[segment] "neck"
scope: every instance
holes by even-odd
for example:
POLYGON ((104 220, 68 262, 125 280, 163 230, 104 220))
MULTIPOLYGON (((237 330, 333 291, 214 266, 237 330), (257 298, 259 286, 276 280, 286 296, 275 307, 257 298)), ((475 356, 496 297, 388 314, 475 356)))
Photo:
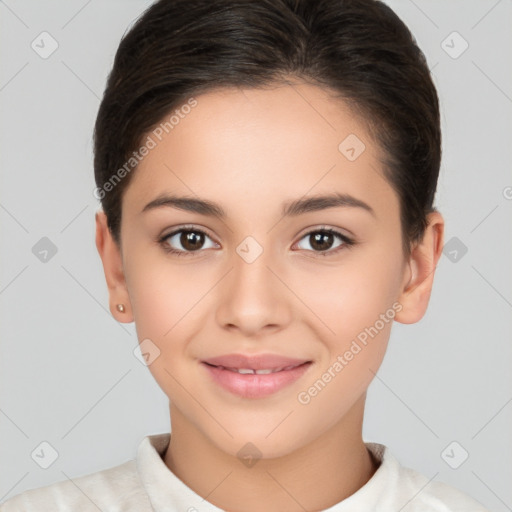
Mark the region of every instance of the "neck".
POLYGON ((247 512, 266 511, 270 512, 320 510, 328 508, 354 494, 372 477, 378 466, 363 442, 361 433, 365 397, 364 395, 341 421, 312 442, 284 456, 271 459, 259 459, 255 465, 247 467, 236 457, 221 450, 171 405, 171 440, 163 459, 168 468, 191 489, 206 500, 224 510, 243 510, 247 512))

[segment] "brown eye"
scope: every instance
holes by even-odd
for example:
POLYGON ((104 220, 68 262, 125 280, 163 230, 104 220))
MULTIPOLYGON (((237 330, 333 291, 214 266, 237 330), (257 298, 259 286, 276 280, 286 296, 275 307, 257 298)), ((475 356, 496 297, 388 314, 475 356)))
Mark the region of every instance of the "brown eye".
POLYGON ((317 229, 319 230, 312 231, 306 234, 301 240, 307 240, 311 249, 303 246, 298 248, 304 249, 322 254, 323 253, 329 254, 334 253, 346 246, 350 246, 354 244, 354 242, 344 235, 332 229, 317 229), (336 240, 340 241, 336 244, 336 240))
POLYGON ((311 243, 312 248, 316 250, 321 251, 330 249, 334 242, 335 238, 331 233, 320 232, 309 235, 311 243))
POLYGON ((204 241, 204 234, 202 233, 191 231, 183 231, 180 236, 179 240, 181 244, 184 249, 190 251, 194 251, 200 249, 204 241))
POLYGON ((178 255, 187 255, 191 253, 200 251, 202 249, 215 247, 217 245, 212 242, 210 237, 200 229, 184 229, 182 228, 162 237, 159 241, 166 251, 178 255), (210 245, 205 247, 205 243, 210 241, 210 245))

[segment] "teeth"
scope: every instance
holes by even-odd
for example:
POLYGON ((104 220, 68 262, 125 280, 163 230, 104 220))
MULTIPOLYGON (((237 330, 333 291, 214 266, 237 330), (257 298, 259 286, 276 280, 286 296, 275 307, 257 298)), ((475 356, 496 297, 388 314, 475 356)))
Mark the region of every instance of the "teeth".
POLYGON ((229 370, 241 374, 253 374, 264 375, 274 373, 285 370, 289 370, 294 368, 298 365, 292 365, 285 367, 281 367, 273 369, 258 369, 258 370, 242 368, 238 369, 239 368, 224 367, 220 365, 217 367, 225 370, 229 370))
POLYGON ((223 368, 242 374, 253 374, 264 375, 273 373, 289 369, 294 368, 294 366, 291 366, 287 367, 283 367, 272 369, 260 369, 256 370, 252 369, 247 369, 239 368, 241 369, 233 368, 223 368))

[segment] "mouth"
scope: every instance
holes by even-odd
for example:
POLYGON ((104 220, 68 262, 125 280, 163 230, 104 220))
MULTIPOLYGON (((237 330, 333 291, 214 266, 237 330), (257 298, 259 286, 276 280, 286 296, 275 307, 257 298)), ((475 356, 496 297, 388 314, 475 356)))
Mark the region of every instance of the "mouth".
POLYGON ((260 375, 267 375, 273 373, 284 371, 288 371, 298 367, 304 364, 308 364, 308 362, 303 363, 296 365, 290 365, 285 367, 269 368, 262 369, 244 368, 225 367, 221 365, 214 365, 205 362, 205 364, 224 370, 232 371, 240 374, 247 375, 253 374, 260 375))
POLYGON ((297 381, 312 366, 312 361, 286 358, 276 355, 256 356, 230 355, 201 361, 201 365, 205 368, 215 383, 232 394, 246 398, 262 398, 273 394, 297 381))

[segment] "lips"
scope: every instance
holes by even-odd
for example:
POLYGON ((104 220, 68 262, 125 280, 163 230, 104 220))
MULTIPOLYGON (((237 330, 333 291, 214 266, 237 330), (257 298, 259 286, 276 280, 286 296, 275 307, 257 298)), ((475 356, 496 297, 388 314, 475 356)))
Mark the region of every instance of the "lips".
POLYGON ((231 354, 207 359, 202 361, 202 365, 207 371, 215 383, 234 394, 246 398, 262 398, 276 392, 293 383, 305 373, 311 364, 310 360, 291 358, 274 354, 254 355, 231 354))
POLYGON ((236 368, 226 367, 219 365, 213 365, 218 368, 235 372, 241 374, 245 374, 245 375, 249 374, 266 375, 273 373, 279 372, 285 370, 285 371, 290 370, 294 368, 299 365, 292 365, 284 367, 272 368, 259 369, 245 368, 236 368))
POLYGON ((231 354, 210 358, 202 361, 213 366, 220 366, 226 369, 235 370, 245 369, 260 370, 267 370, 278 371, 291 368, 302 364, 309 361, 304 359, 291 358, 274 354, 251 355, 235 354, 231 354))

